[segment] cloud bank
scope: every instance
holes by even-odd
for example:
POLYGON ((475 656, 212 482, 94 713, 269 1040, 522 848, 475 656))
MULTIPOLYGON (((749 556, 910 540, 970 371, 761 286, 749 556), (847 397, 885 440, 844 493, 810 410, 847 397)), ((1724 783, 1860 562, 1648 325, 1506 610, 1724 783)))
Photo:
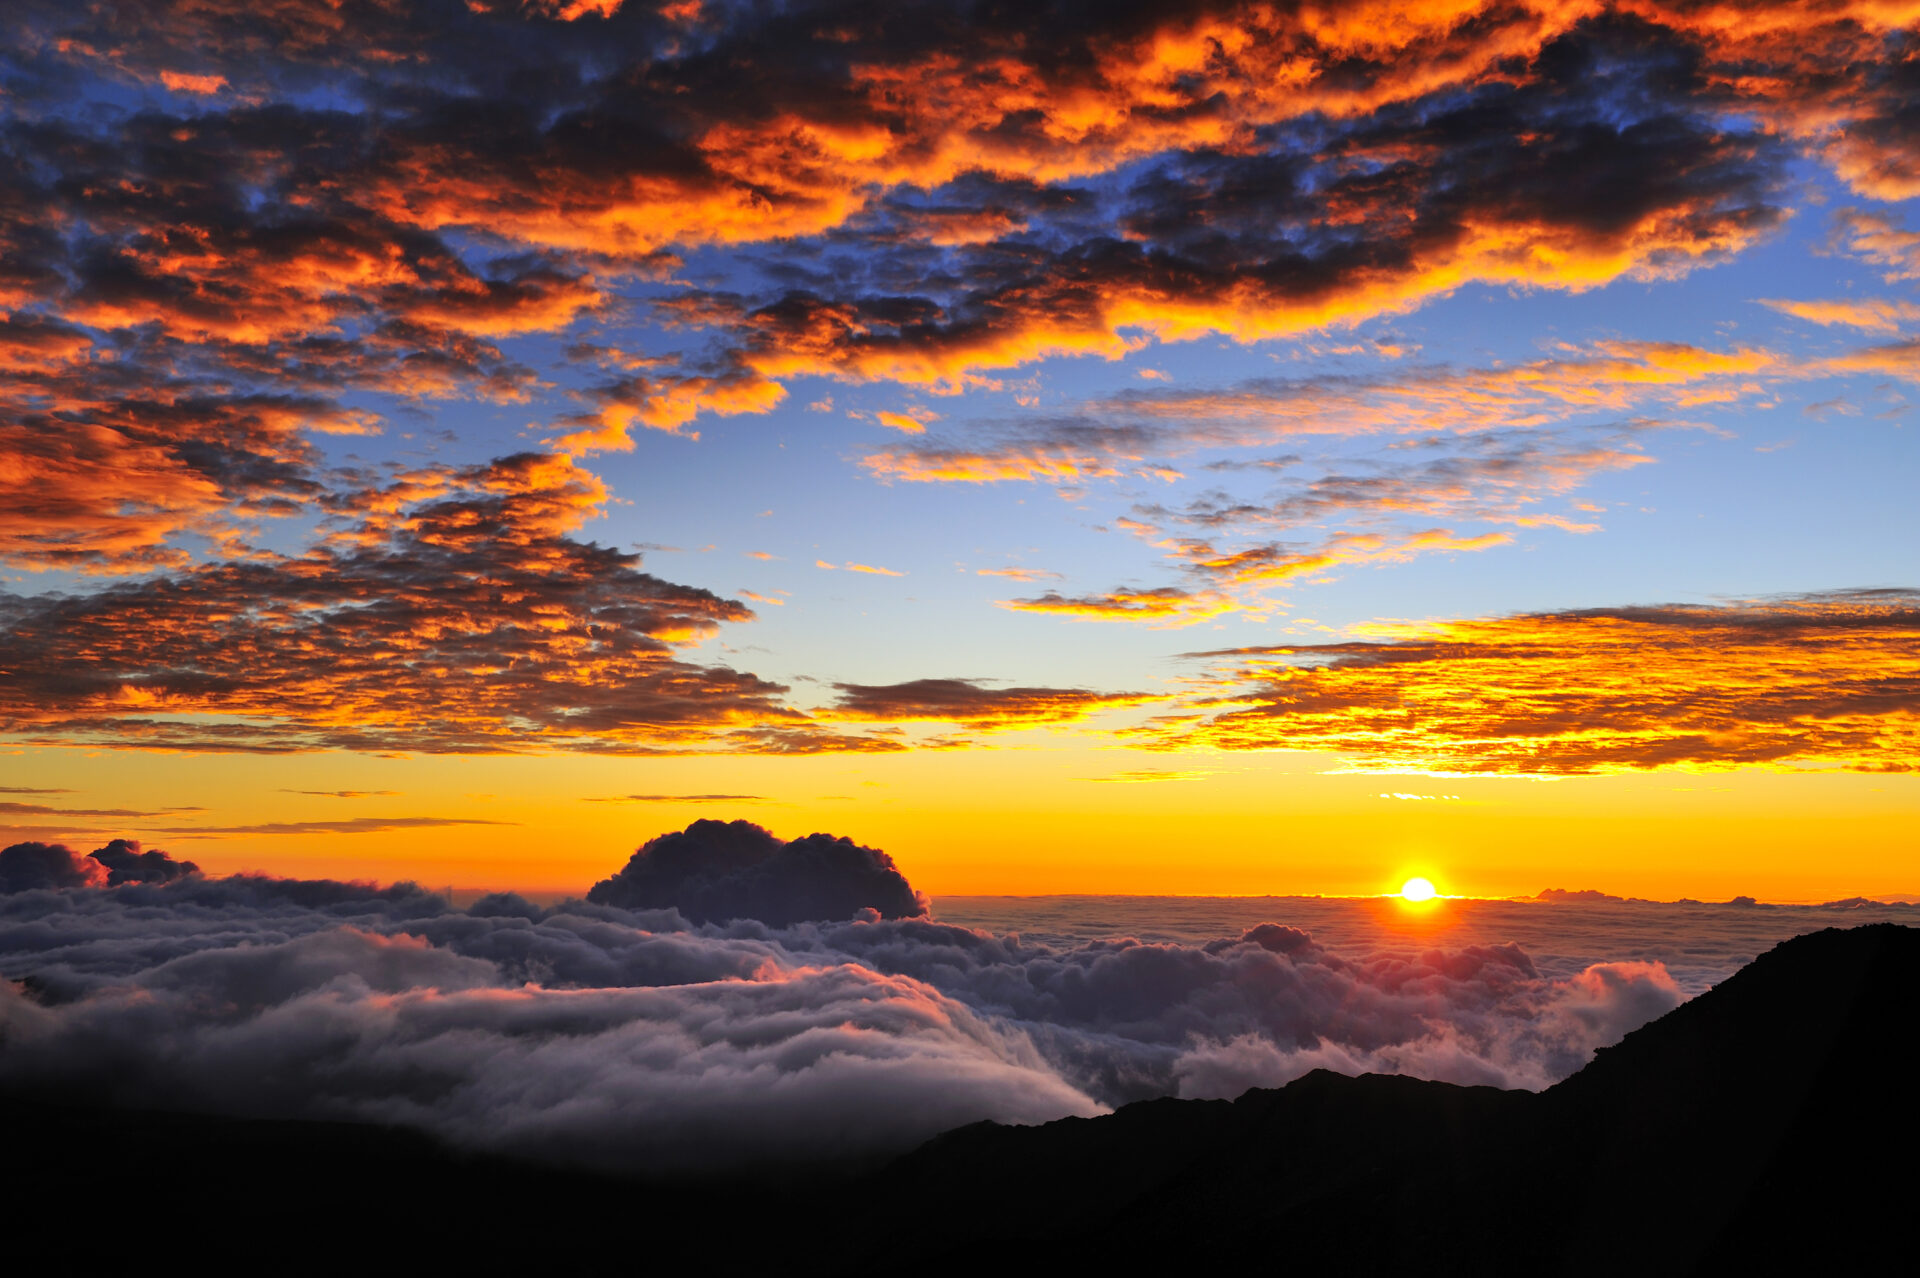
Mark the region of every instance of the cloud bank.
MULTIPOLYGON (((575 900, 545 909, 506 894, 458 910, 416 886, 160 874, 110 887, 98 862, 83 886, 9 878, 0 902, 0 1086, 109 1103, 403 1123, 467 1146, 661 1174, 890 1152, 969 1120, 1037 1122, 1157 1095, 1223 1095, 1320 1066, 1393 1070, 1464 1082, 1540 1088, 1580 1067, 1596 1049, 1681 1000, 1659 964, 1599 963, 1565 980, 1543 976, 1517 944, 1333 953, 1298 928, 1272 922, 1202 944, 1152 944, 1123 938, 1053 945, 940 923, 901 902, 902 916, 693 924, 681 911, 575 900)), ((764 866, 787 854, 834 875, 859 867, 869 884, 887 881, 881 855, 823 835, 782 845, 765 832, 703 822, 638 857, 640 872, 700 900, 714 883, 685 873, 685 861, 764 866)), ((48 861, 39 844, 0 852, 0 867, 48 861)))

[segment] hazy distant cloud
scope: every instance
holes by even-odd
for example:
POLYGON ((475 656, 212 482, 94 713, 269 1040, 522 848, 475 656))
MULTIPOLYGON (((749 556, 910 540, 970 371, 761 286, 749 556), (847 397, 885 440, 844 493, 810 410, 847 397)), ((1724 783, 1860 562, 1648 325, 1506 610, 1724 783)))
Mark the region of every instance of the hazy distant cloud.
POLYGON ((330 797, 350 799, 366 797, 391 797, 399 795, 399 791, 383 790, 317 790, 283 789, 281 793, 288 793, 319 797, 330 797))
POLYGON ((261 823, 218 826, 155 827, 158 833, 200 837, 223 837, 241 835, 301 835, 321 833, 336 834, 374 833, 393 830, 478 825, 515 825, 519 823, 475 818, 424 816, 396 816, 261 823))
POLYGON ((976 575, 999 577, 1020 581, 1029 581, 1059 579, 1063 574, 1046 570, 1022 567, 1003 567, 975 569, 976 575))
POLYGON ((589 796, 584 801, 592 802, 684 803, 700 804, 721 803, 758 803, 771 801, 763 796, 736 794, 629 794, 612 796, 589 796))
POLYGON ((1201 770, 1147 769, 1133 769, 1098 777, 1081 778, 1088 781, 1112 783, 1151 783, 1177 781, 1201 780, 1215 773, 1201 770))
POLYGON ((884 685, 837 683, 838 700, 824 714, 834 718, 896 722, 923 721, 960 723, 972 728, 1018 727, 1074 722, 1101 711, 1144 704, 1160 699, 1156 694, 1034 687, 995 688, 978 679, 931 678, 884 685))
POLYGON ((0 817, 37 816, 57 816, 84 819, 140 817, 155 816, 154 812, 148 811, 121 809, 72 809, 0 800, 0 817))
POLYGON ((1810 766, 1869 771, 1920 770, 1920 596, 1909 590, 1861 590, 1729 604, 1596 609, 1409 625, 1387 638, 1194 654, 1221 662, 1207 679, 1212 691, 1192 698, 1183 714, 1139 730, 1138 743, 1156 748, 1330 750, 1361 770, 1484 773, 1586 774, 1661 768, 1713 769, 1745 765, 1810 766))

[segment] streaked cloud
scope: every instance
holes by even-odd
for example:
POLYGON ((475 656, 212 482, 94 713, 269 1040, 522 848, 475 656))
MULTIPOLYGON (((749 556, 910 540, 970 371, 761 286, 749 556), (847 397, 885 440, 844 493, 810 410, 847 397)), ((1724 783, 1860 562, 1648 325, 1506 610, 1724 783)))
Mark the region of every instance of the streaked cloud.
POLYGON ((466 826, 507 826, 519 823, 478 818, 433 816, 393 816, 220 825, 151 827, 152 832, 183 837, 216 838, 240 836, 293 836, 319 834, 367 834, 400 830, 466 826))
POLYGON ((738 803, 760 803, 773 801, 763 796, 740 794, 628 794, 611 796, 589 796, 584 801, 592 802, 678 803, 689 804, 738 803))
POLYGON ((1838 299, 1799 301, 1778 299, 1761 299, 1761 304, 1786 314, 1824 326, 1841 326, 1882 333, 1893 333, 1920 319, 1920 307, 1912 303, 1883 299, 1838 299))
POLYGON ((823 715, 835 719, 898 722, 948 722, 979 729, 1073 723, 1099 712, 1142 705, 1162 699, 1158 694, 1036 687, 989 687, 982 679, 932 678, 882 685, 835 683, 838 699, 823 715))
POLYGON ((1410 625, 1379 639, 1195 654, 1216 663, 1182 715, 1138 731, 1137 743, 1152 748, 1328 750, 1362 771, 1569 775, 1671 768, 1709 770, 1750 765, 1897 772, 1920 770, 1920 596, 1911 591, 1865 590, 1730 604, 1597 609, 1410 625))
POLYGON ((329 797, 347 799, 355 799, 369 797, 397 797, 401 792, 389 790, 283 790, 282 792, 318 797, 329 797))

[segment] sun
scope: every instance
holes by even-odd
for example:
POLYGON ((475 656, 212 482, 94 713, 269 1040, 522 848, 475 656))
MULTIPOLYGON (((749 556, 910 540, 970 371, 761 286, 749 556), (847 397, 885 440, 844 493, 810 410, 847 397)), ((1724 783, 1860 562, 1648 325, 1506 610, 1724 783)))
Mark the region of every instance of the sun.
POLYGON ((1416 877, 1406 881, 1400 892, 1402 898, 1410 902, 1424 902, 1433 900, 1438 894, 1434 884, 1424 877, 1416 877))

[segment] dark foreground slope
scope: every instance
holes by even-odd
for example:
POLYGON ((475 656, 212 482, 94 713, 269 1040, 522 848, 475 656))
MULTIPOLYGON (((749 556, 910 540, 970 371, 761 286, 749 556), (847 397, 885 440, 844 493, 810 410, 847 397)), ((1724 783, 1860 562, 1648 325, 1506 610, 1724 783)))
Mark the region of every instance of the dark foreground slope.
POLYGON ((1797 1263, 1823 1273, 1895 1258, 1920 1265, 1914 1210, 1920 1165, 1909 1116, 1920 1040, 1920 930, 1881 925, 1805 936, 1783 943, 1713 990, 1630 1035, 1571 1079, 1541 1094, 1316 1072, 1280 1090, 1252 1090, 1234 1102, 1149 1101, 1103 1118, 1021 1129, 982 1124, 942 1136, 892 1168, 892 1189, 903 1198, 967 1205, 979 1243, 996 1236, 1055 1256, 1098 1256, 1124 1267, 1331 1264, 1341 1272, 1635 1274, 1773 1272, 1797 1263))
POLYGON ((216 1270, 267 1267, 298 1272, 422 1263, 481 1270, 680 1266, 697 1273, 1038 1272, 1044 1265, 1140 1272, 1332 1264, 1342 1273, 1772 1273, 1796 1262, 1825 1273, 1920 1255, 1909 1225, 1919 1182, 1909 1120, 1920 997, 1920 931, 1883 925, 1795 938, 1606 1053, 1575 1077, 1543 1094, 1321 1073, 1231 1102, 1153 1101, 1101 1118, 1019 1129, 983 1124, 950 1133, 883 1169, 814 1168, 721 1183, 651 1185, 454 1153, 411 1133, 342 1125, 236 1121, 0 1102, 0 1167, 14 1238, 44 1237, 73 1265, 183 1258, 216 1270))

